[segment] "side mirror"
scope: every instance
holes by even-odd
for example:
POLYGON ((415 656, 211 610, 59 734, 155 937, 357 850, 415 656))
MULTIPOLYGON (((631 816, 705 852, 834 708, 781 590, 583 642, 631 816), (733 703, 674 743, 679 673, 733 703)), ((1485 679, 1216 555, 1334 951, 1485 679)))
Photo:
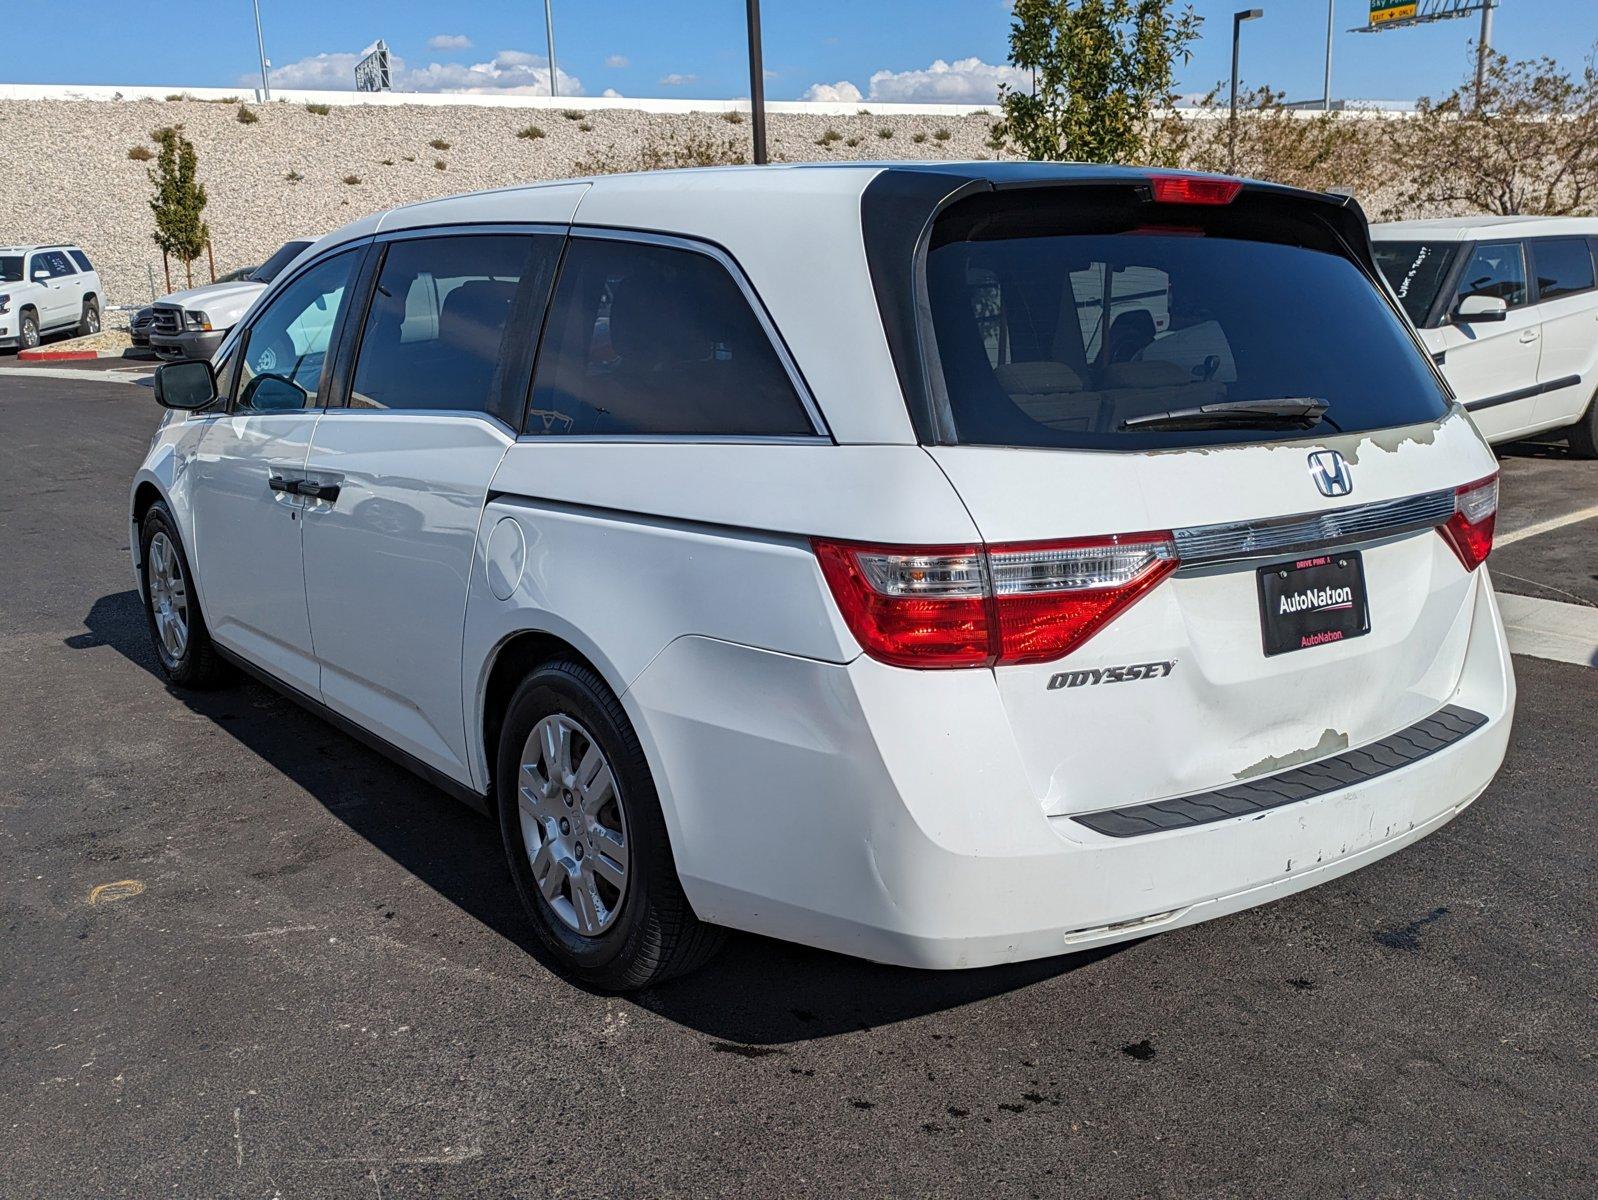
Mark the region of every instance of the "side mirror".
POLYGON ((1461 323, 1488 322, 1500 322, 1507 319, 1508 305, 1504 298, 1480 294, 1471 294, 1460 300, 1454 312, 1454 319, 1461 323))
POLYGON ((307 391, 285 376, 272 374, 263 374, 251 379, 240 394, 238 405, 240 409, 261 413, 272 412, 295 411, 305 407, 309 399, 307 391))
POLYGON ((181 361, 160 365, 155 372, 153 385, 156 400, 164 407, 182 411, 194 411, 204 408, 217 399, 216 379, 211 364, 204 361, 181 361))

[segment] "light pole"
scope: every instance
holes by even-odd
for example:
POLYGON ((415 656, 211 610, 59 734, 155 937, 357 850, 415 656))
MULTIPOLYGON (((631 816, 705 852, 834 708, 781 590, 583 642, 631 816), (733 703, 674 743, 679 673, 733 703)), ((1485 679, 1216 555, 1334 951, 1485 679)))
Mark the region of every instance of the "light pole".
POLYGON ((1323 111, 1330 111, 1333 51, 1334 19, 1335 0, 1328 0, 1327 7, 1327 23, 1323 93, 1323 111))
POLYGON ((265 54, 259 7, 259 0, 252 0, 258 44, 258 51, 262 83, 262 102, 269 102, 271 98, 270 94, 268 72, 268 61, 265 54))
POLYGON ((751 127, 753 146, 753 160, 755 164, 765 164, 767 160, 766 133, 766 116, 764 106, 763 71, 759 0, 747 0, 747 18, 751 87, 751 127))
POLYGON ((547 53, 549 72, 549 93, 552 99, 558 95, 556 79, 556 64, 552 14, 552 0, 545 0, 547 53))
POLYGON ((1481 10, 1481 21, 1478 41, 1475 80, 1475 106, 1478 111, 1482 108, 1487 60, 1491 52, 1492 22, 1492 13, 1496 0, 1485 0, 1481 10))
POLYGON ((1260 18, 1264 15, 1262 9, 1252 9, 1233 12, 1233 24, 1228 143, 1228 173, 1236 173, 1236 143, 1240 29, 1243 22, 1260 18))

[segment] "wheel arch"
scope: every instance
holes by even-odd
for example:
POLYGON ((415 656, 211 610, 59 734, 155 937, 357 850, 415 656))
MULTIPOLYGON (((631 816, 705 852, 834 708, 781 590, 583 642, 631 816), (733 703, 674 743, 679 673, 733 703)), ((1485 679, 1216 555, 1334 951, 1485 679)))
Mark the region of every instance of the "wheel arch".
POLYGON ((524 677, 543 663, 561 659, 580 664, 594 671, 620 697, 624 689, 618 687, 612 673, 568 640, 546 629, 526 628, 509 635, 496 646, 487 664, 478 698, 478 716, 477 725, 479 761, 485 766, 488 802, 493 806, 495 789, 493 777, 498 739, 511 698, 524 677))

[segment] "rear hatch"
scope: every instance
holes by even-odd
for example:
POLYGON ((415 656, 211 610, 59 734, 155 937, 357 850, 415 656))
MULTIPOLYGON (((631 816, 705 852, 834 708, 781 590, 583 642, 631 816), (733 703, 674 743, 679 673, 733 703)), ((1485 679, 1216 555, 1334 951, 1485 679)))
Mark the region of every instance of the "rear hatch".
POLYGON ((1074 813, 1181 795, 1284 769, 1388 736, 1443 707, 1459 680, 1496 500, 1495 459, 1445 389, 1376 276, 1362 224, 1333 199, 1199 179, 1198 187, 1130 186, 993 192, 956 202, 934 222, 924 264, 932 455, 952 482, 985 541, 989 618, 1002 628, 993 667, 1023 760, 1050 813, 1074 813))

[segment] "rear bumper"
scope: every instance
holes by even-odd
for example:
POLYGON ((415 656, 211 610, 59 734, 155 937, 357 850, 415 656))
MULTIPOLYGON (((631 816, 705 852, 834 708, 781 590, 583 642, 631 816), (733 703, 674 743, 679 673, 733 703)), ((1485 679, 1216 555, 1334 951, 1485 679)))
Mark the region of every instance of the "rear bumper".
POLYGON ((625 697, 655 770, 685 891, 705 920, 889 963, 928 968, 975 967, 1060 954, 1188 925, 1278 898, 1342 875, 1414 842, 1449 821, 1482 793, 1503 761, 1515 698, 1510 658, 1486 571, 1479 572, 1468 653, 1451 703, 1486 717, 1479 727, 1434 754, 1351 786, 1247 815, 1132 837, 1103 835, 1068 817, 1048 816, 1027 782, 988 672, 909 672, 858 659, 845 667, 696 638, 680 638, 658 656, 625 697))

